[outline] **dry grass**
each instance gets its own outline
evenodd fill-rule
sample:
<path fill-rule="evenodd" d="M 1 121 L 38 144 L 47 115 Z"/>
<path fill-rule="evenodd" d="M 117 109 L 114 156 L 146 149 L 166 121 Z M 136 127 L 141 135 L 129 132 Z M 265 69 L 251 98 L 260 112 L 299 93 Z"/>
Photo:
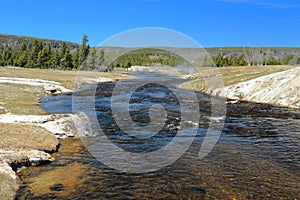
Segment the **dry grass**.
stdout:
<path fill-rule="evenodd" d="M 2 104 L 1 106 L 5 108 L 5 111 L 4 109 L 0 110 L 0 113 L 2 110 L 2 114 L 7 110 L 8 112 L 16 114 L 33 114 L 38 115 L 47 114 L 47 112 L 40 108 L 39 105 L 39 100 L 42 96 L 43 90 L 41 87 L 36 87 L 24 85 L 12 84 L 0 84 L 1 93 L 0 97 L 0 101 Z"/>
<path fill-rule="evenodd" d="M 8 149 L 27 148 L 47 151 L 51 151 L 55 150 L 59 142 L 52 133 L 44 129 L 44 128 L 29 124 L 13 123 L 0 123 L 0 149 Z"/>
<path fill-rule="evenodd" d="M 274 73 L 283 71 L 288 70 L 294 68 L 291 66 L 256 66 L 254 67 L 234 67 L 224 68 L 220 69 L 220 73 L 224 75 L 222 76 L 224 84 L 226 86 L 227 86 L 235 84 L 241 82 L 246 81 L 262 76 Z"/>
<path fill-rule="evenodd" d="M 4 174 L 0 174 L 0 195 L 1 199 L 12 200 L 15 198 L 15 193 L 17 190 L 18 189 L 17 184 L 17 180 L 12 179 L 9 175 Z"/>
<path fill-rule="evenodd" d="M 73 89 L 75 81 L 77 76 L 89 78 L 100 78 L 98 77 L 109 78 L 113 80 L 114 80 L 126 75 L 122 73 L 106 73 L 91 71 L 65 71 L 61 70 L 41 69 L 31 69 L 25 68 L 5 67 L 0 67 L 0 76 L 6 77 L 21 78 L 34 78 L 55 81 L 61 83 L 63 86 L 69 89 Z"/>
<path fill-rule="evenodd" d="M 236 67 L 216 68 L 202 68 L 200 73 L 202 73 L 198 75 L 199 78 L 188 82 L 181 85 L 182 88 L 187 89 L 192 89 L 198 91 L 204 92 L 212 88 L 218 87 L 218 83 L 214 83 L 215 80 L 222 80 L 224 85 L 227 86 L 235 84 L 241 82 L 246 81 L 262 76 L 291 69 L 294 67 L 292 66 L 250 66 L 252 67 L 245 66 L 240 67 Z M 219 79 L 214 76 L 209 76 L 213 74 L 214 75 L 220 74 Z M 208 89 L 207 83 L 209 83 L 209 87 Z"/>

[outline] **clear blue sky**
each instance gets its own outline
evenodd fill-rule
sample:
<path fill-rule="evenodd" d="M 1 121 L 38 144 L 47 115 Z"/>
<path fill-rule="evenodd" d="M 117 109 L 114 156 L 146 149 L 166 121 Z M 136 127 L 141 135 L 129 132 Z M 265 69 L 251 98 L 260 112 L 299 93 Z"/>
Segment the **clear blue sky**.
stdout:
<path fill-rule="evenodd" d="M 83 33 L 87 34 L 89 38 L 91 46 L 95 46 L 104 40 L 113 35 L 129 29 L 145 27 L 160 27 L 172 29 L 183 33 L 193 38 L 204 47 L 229 46 L 247 46 L 251 45 L 272 46 L 300 47 L 300 0 L 294 0 L 180 0 L 60 0 L 0 0 L 0 33 L 29 36 L 71 41 L 80 43 Z"/>

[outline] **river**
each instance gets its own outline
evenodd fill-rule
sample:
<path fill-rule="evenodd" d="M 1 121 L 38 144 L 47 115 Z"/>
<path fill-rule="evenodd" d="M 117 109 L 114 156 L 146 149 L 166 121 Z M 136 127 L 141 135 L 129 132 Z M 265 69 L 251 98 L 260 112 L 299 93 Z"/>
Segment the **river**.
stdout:
<path fill-rule="evenodd" d="M 94 158 L 93 150 L 86 148 L 86 141 L 74 138 L 62 140 L 62 144 L 58 152 L 54 153 L 55 161 L 38 167 L 29 167 L 19 172 L 22 184 L 16 199 L 260 199 L 299 199 L 300 189 L 300 109 L 283 108 L 260 103 L 240 102 L 236 104 L 226 104 L 225 124 L 217 144 L 208 155 L 203 158 L 198 157 L 199 151 L 209 127 L 212 104 L 210 96 L 197 92 L 196 97 L 199 105 L 200 121 L 197 131 L 188 149 L 177 159 L 169 165 L 155 170 L 142 173 L 128 173 L 117 170 L 107 164 Z M 173 92 L 188 95 L 188 91 L 182 90 L 175 87 L 171 89 L 153 80 L 155 76 L 151 75 L 152 82 L 145 87 L 139 87 L 131 97 L 130 116 L 140 129 L 150 122 L 149 109 L 152 104 L 159 104 L 166 108 L 167 119 L 160 133 L 146 138 L 141 138 L 137 135 L 129 135 L 122 132 L 112 115 L 112 106 L 111 99 L 116 83 L 102 83 L 96 86 L 95 99 L 95 112 L 101 128 L 107 137 L 122 149 L 133 153 L 153 152 L 165 146 L 174 140 L 179 129 L 176 125 L 180 124 L 182 107 Z M 46 97 L 42 99 L 42 108 L 53 113 L 72 113 L 72 96 L 66 95 L 60 96 Z M 177 85 L 184 80 L 168 76 L 164 82 Z M 84 91 L 90 91 L 95 86 L 88 86 L 78 93 L 78 97 L 83 98 L 88 94 Z M 97 143 L 102 141 L 103 136 L 96 135 L 88 137 L 90 141 Z M 135 86 L 136 80 L 126 80 L 126 84 Z M 118 109 L 122 110 L 126 105 L 119 100 Z M 111 159 L 117 159 L 118 156 L 111 152 Z M 93 128 L 97 132 L 97 127 Z"/>

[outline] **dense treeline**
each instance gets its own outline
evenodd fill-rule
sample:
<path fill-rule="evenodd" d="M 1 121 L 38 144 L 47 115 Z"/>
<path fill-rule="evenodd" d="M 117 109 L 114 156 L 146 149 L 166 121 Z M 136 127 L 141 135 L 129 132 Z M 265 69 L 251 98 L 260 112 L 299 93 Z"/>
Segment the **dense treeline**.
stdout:
<path fill-rule="evenodd" d="M 227 56 L 219 52 L 217 55 L 212 57 L 213 64 L 217 67 L 238 66 L 253 66 L 272 65 L 291 65 L 300 64 L 300 57 L 298 57 L 294 55 L 287 55 L 281 59 L 274 56 L 267 50 L 268 51 L 263 51 L 262 48 L 244 48 L 244 52 L 242 54 L 238 54 Z"/>
<path fill-rule="evenodd" d="M 144 49 L 140 49 L 132 51 L 119 57 L 114 61 L 112 63 L 110 66 L 111 68 L 120 67 L 124 68 L 129 67 L 135 65 L 152 66 L 157 65 L 176 66 L 181 65 L 184 63 L 184 59 L 181 58 L 166 51 L 158 49 L 142 48 Z"/>
<path fill-rule="evenodd" d="M 82 39 L 82 43 L 80 47 L 75 49 L 75 52 L 71 53 L 70 48 L 65 41 L 63 42 L 59 50 L 55 49 L 51 49 L 50 45 L 44 43 L 40 40 L 35 39 L 31 45 L 29 46 L 25 43 L 22 44 L 19 49 L 0 49 L 0 66 L 14 66 L 30 68 L 41 68 L 48 69 L 46 68 L 59 69 L 79 69 L 88 56 L 90 48 L 88 44 L 88 39 L 85 34 Z"/>

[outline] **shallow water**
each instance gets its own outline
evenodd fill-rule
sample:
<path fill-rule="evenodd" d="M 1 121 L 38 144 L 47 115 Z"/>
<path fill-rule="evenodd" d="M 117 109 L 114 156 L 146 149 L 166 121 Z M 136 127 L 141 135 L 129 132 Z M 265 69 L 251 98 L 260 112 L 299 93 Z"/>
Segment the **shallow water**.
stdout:
<path fill-rule="evenodd" d="M 188 150 L 177 160 L 170 165 L 152 172 L 135 174 L 120 172 L 105 165 L 93 157 L 80 139 L 70 139 L 62 140 L 62 145 L 58 153 L 54 154 L 56 161 L 42 166 L 28 168 L 18 173 L 24 185 L 19 192 L 17 199 L 163 199 L 256 199 L 260 198 L 269 199 L 299 199 L 300 189 L 300 111 L 296 109 L 281 108 L 268 105 L 243 102 L 236 104 L 228 104 L 224 127 L 220 139 L 212 151 L 203 159 L 198 159 L 198 153 L 210 122 L 209 118 L 211 110 L 210 97 L 204 94 L 197 93 L 200 110 L 200 121 L 197 134 Z M 159 134 L 153 135 L 149 138 L 137 138 L 133 135 L 125 134 L 117 125 L 112 115 L 110 99 L 115 83 L 104 83 L 97 86 L 95 102 L 96 113 L 100 126 L 108 138 L 121 148 L 127 151 L 138 153 L 155 151 L 172 141 L 178 130 L 177 126 L 181 119 L 181 108 L 172 92 L 176 91 L 182 94 L 188 92 L 177 89 L 171 90 L 152 83 L 146 87 L 137 89 L 131 99 L 129 108 L 132 118 L 137 125 L 137 129 L 146 125 L 151 121 L 147 114 L 152 103 L 159 103 L 167 109 L 167 120 Z M 42 107 L 51 113 L 68 113 L 72 111 L 72 96 L 67 96 L 46 97 L 42 101 Z M 126 106 L 122 100 L 124 94 L 120 93 L 117 105 L 120 110 Z M 98 135 L 90 137 L 89 141 L 100 142 L 102 138 Z M 83 102 L 88 88 L 77 94 Z M 177 84 L 181 80 L 168 77 L 168 81 L 173 81 Z M 117 157 L 113 151 L 110 155 L 112 159 Z M 129 85 L 134 85 L 135 81 L 127 81 Z M 97 127 L 93 127 L 97 132 Z"/>

